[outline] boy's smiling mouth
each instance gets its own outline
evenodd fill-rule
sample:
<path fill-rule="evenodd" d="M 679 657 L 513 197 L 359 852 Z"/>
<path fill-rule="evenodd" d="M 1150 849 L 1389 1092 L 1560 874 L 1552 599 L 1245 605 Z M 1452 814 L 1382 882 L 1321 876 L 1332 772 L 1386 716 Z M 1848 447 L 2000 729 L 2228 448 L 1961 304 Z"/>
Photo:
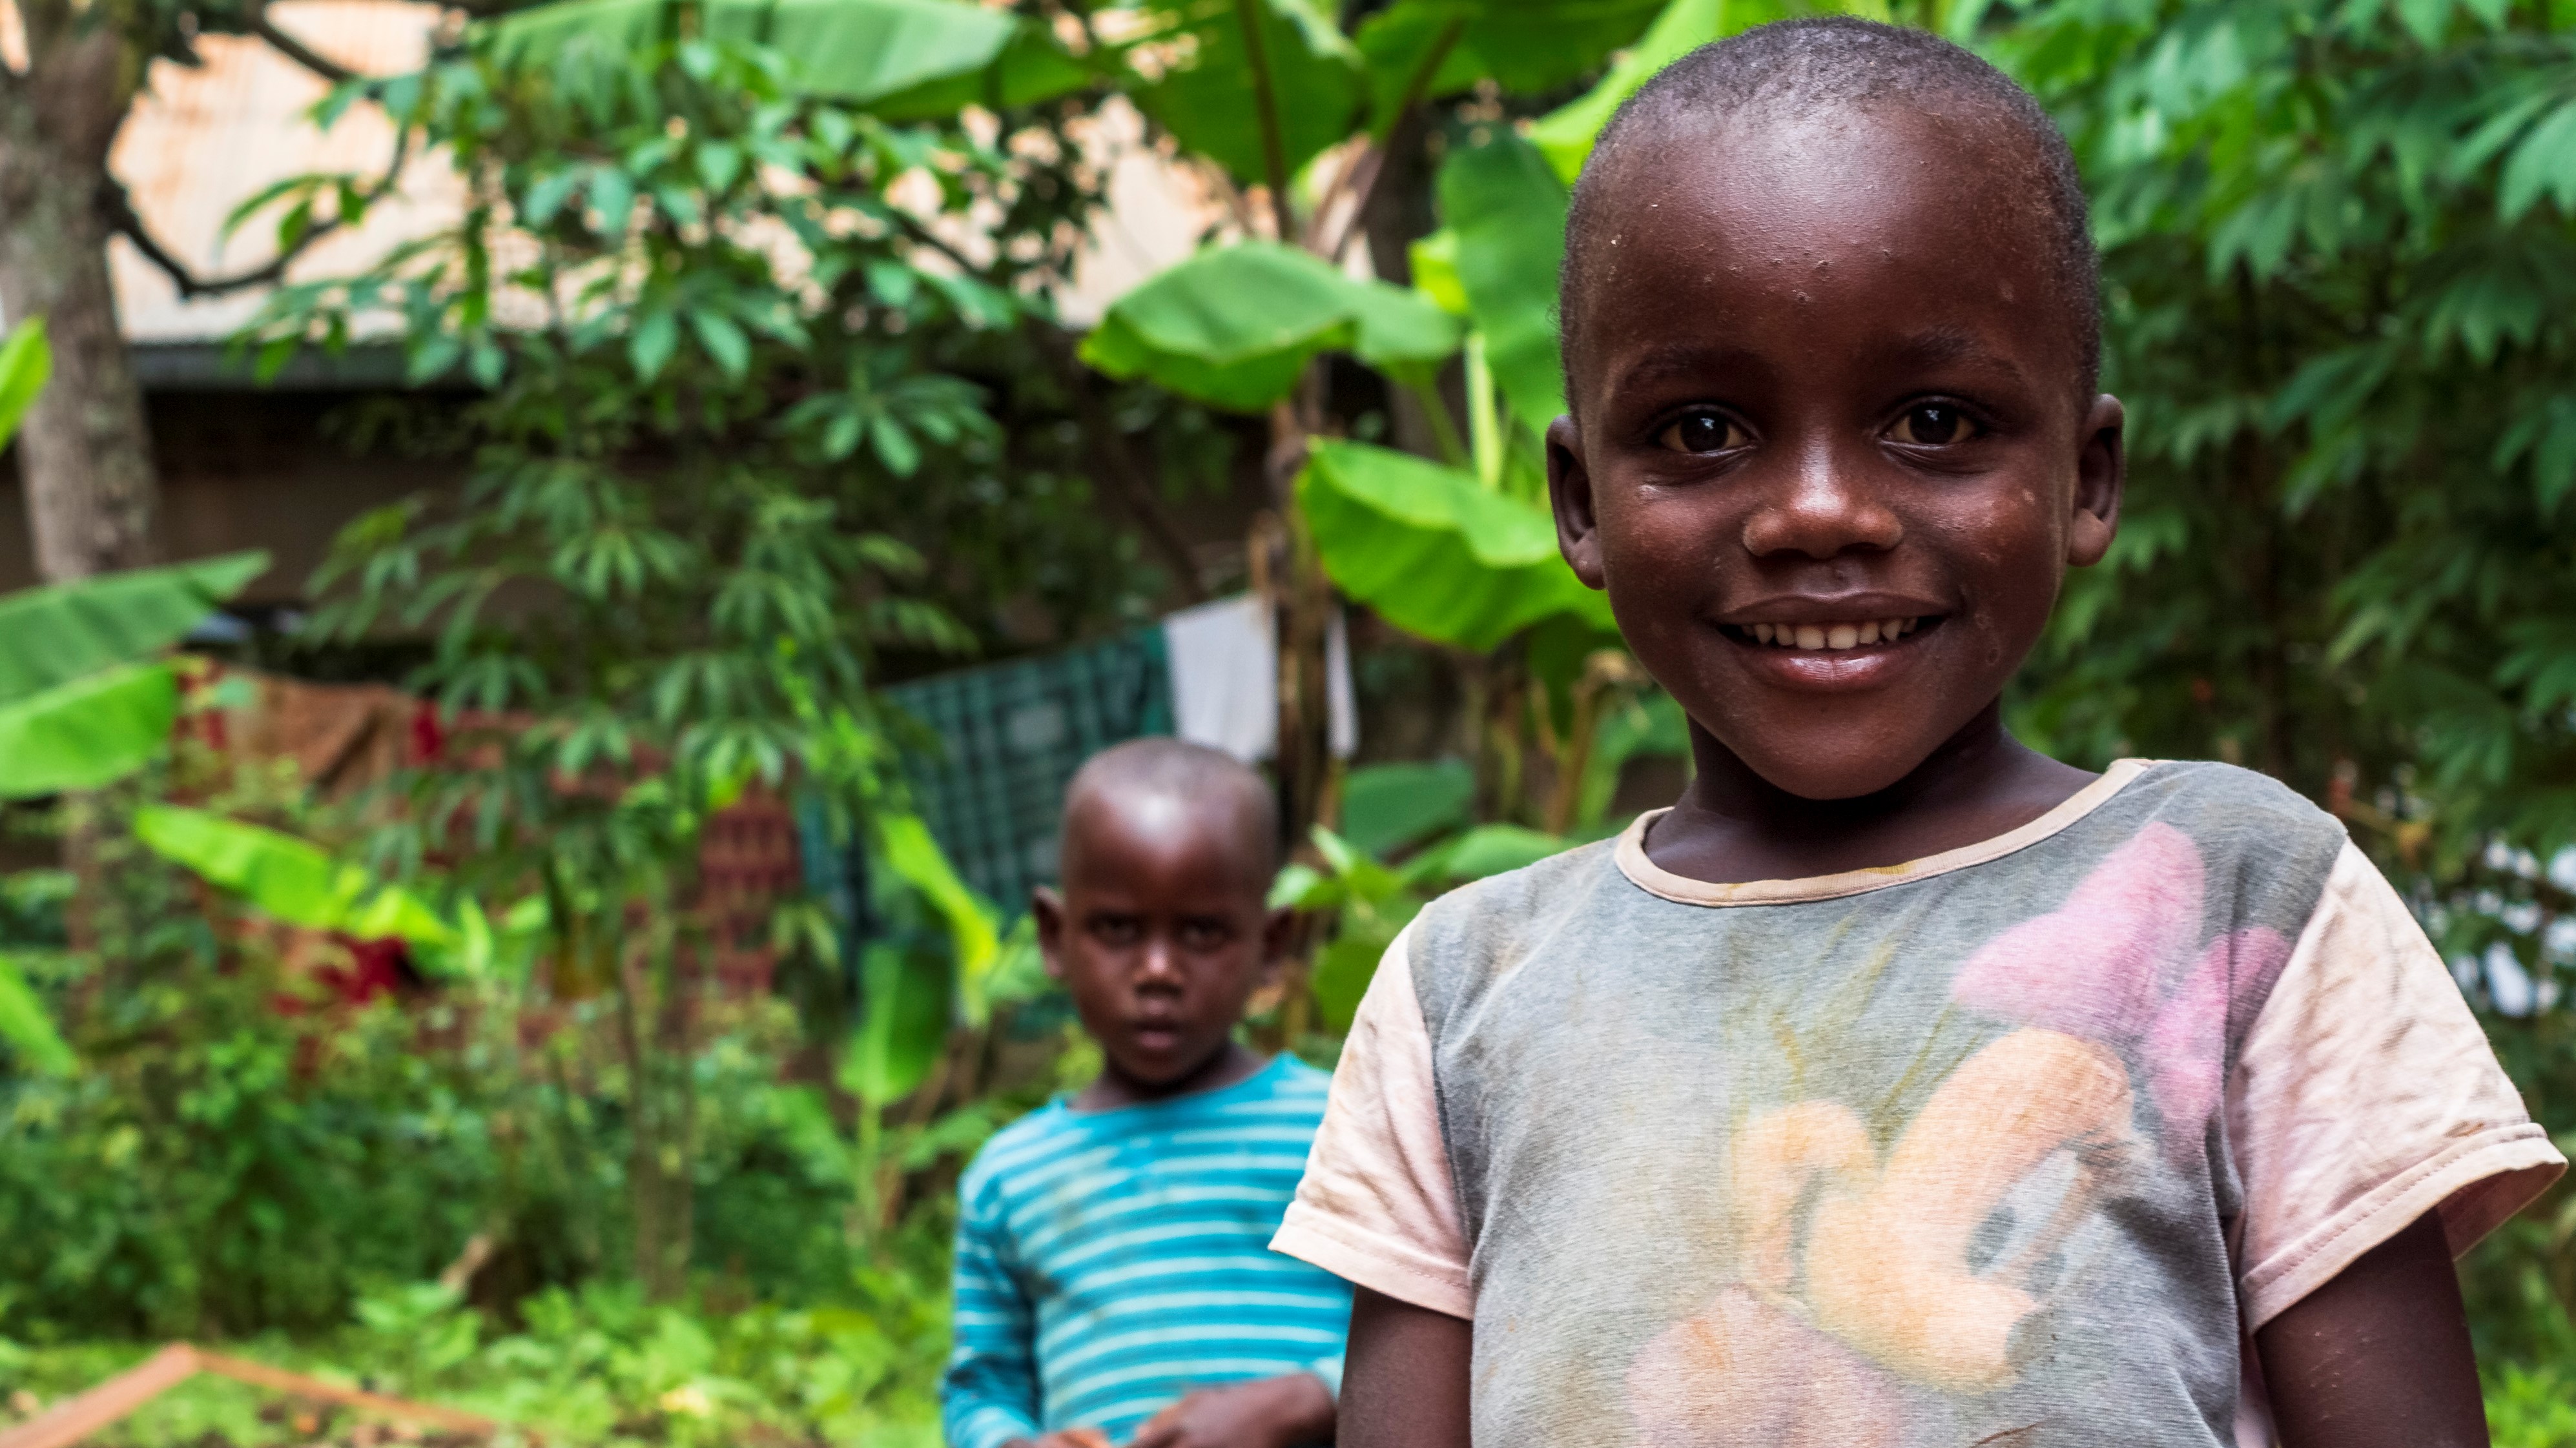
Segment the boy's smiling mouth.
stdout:
<path fill-rule="evenodd" d="M 1769 622 L 1720 625 L 1736 641 L 1770 647 L 1812 651 L 1841 651 L 1895 642 L 1925 626 L 1939 621 L 1938 615 L 1917 615 L 1857 621 Z"/>

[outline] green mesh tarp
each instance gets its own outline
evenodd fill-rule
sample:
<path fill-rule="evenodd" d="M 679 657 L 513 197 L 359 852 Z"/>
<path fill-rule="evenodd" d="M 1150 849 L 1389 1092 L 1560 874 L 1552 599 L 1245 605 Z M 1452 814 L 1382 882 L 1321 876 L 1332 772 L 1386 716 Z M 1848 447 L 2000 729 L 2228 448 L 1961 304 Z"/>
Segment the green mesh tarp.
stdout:
<path fill-rule="evenodd" d="M 1151 625 L 1103 642 L 1060 653 L 941 675 L 884 690 L 882 698 L 923 725 L 935 741 L 935 752 L 911 758 L 909 770 L 917 805 L 934 837 L 968 883 L 1011 918 L 1026 908 L 1033 886 L 1054 881 L 1056 836 L 1063 789 L 1083 760 L 1104 747 L 1144 735 L 1169 733 L 1172 727 L 1168 667 L 1161 628 Z"/>

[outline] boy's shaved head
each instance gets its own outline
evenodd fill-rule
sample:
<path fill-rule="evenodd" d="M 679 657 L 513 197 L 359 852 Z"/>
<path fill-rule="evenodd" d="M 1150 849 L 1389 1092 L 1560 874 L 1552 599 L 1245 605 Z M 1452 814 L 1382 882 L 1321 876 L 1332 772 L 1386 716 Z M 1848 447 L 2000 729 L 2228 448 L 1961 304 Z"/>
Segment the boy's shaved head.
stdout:
<path fill-rule="evenodd" d="M 2081 180 L 2069 147 L 2049 116 L 2021 86 L 1974 54 L 1927 32 L 1844 16 L 1775 22 L 1696 49 L 1668 66 L 1625 102 L 1607 125 L 1572 194 L 1561 288 L 1562 353 L 1572 373 L 1591 285 L 1607 259 L 1596 254 L 1614 240 L 1600 235 L 1603 192 L 1620 169 L 1640 156 L 1740 123 L 1800 119 L 1831 111 L 1862 111 L 1894 105 L 1982 130 L 1987 149 L 2000 139 L 2007 162 L 2022 173 L 2015 189 L 2030 200 L 2025 215 L 1995 217 L 1998 224 L 2037 226 L 2074 337 L 2080 395 L 2090 398 L 2098 383 L 2101 324 L 2098 267 Z"/>
<path fill-rule="evenodd" d="M 1069 880 L 1079 868 L 1086 825 L 1106 808 L 1130 819 L 1140 813 L 1188 819 L 1194 829 L 1218 831 L 1235 845 L 1257 889 L 1266 889 L 1279 859 L 1277 804 L 1269 787 L 1256 771 L 1218 750 L 1168 737 L 1146 737 L 1114 746 L 1093 756 L 1077 771 L 1066 790 L 1060 870 Z"/>

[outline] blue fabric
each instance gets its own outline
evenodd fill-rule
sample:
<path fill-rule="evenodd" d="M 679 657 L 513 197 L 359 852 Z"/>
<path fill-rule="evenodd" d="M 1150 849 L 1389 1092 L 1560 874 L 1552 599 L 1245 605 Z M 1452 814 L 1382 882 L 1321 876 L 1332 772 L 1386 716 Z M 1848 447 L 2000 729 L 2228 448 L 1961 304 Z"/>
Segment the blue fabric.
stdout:
<path fill-rule="evenodd" d="M 1003 1130 L 981 1151 L 963 1178 L 955 1276 L 955 1345 L 943 1387 L 943 1425 L 951 1448 L 989 1448 L 1043 1431 L 1091 1425 L 1122 1443 L 1154 1412 L 1201 1386 L 1311 1371 L 1337 1392 L 1351 1293 L 1341 1279 L 1267 1249 L 1299 1181 L 1328 1094 L 1328 1075 L 1284 1055 L 1243 1081 L 1222 1089 L 1103 1112 L 1074 1112 L 1060 1099 Z"/>

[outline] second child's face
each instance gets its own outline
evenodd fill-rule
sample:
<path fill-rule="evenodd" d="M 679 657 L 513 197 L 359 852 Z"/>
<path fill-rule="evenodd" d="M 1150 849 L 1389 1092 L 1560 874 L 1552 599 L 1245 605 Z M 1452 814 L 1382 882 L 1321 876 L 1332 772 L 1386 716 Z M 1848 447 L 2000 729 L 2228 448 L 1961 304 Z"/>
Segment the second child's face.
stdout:
<path fill-rule="evenodd" d="M 1286 914 L 1265 909 L 1266 878 L 1246 854 L 1241 831 L 1221 808 L 1151 793 L 1080 800 L 1068 813 L 1062 890 L 1040 890 L 1035 909 L 1048 972 L 1066 986 L 1086 1031 L 1101 1045 L 1108 1067 L 1127 1083 L 1150 1093 L 1182 1082 L 1223 1053 L 1254 992 L 1268 980 L 1285 942 Z"/>
<path fill-rule="evenodd" d="M 1697 723 L 1772 785 L 1804 798 L 1852 798 L 1894 785 L 1986 708 L 2042 633 L 2065 565 L 2096 562 L 2112 538 L 2121 472 L 2117 401 L 2078 397 L 2075 327 L 2050 280 L 2047 234 L 2006 147 L 1952 122 L 1842 112 L 1635 144 L 1616 160 L 1598 222 L 1569 418 L 1550 432 L 1551 475 L 1568 562 L 1608 597 L 1631 648 Z"/>

